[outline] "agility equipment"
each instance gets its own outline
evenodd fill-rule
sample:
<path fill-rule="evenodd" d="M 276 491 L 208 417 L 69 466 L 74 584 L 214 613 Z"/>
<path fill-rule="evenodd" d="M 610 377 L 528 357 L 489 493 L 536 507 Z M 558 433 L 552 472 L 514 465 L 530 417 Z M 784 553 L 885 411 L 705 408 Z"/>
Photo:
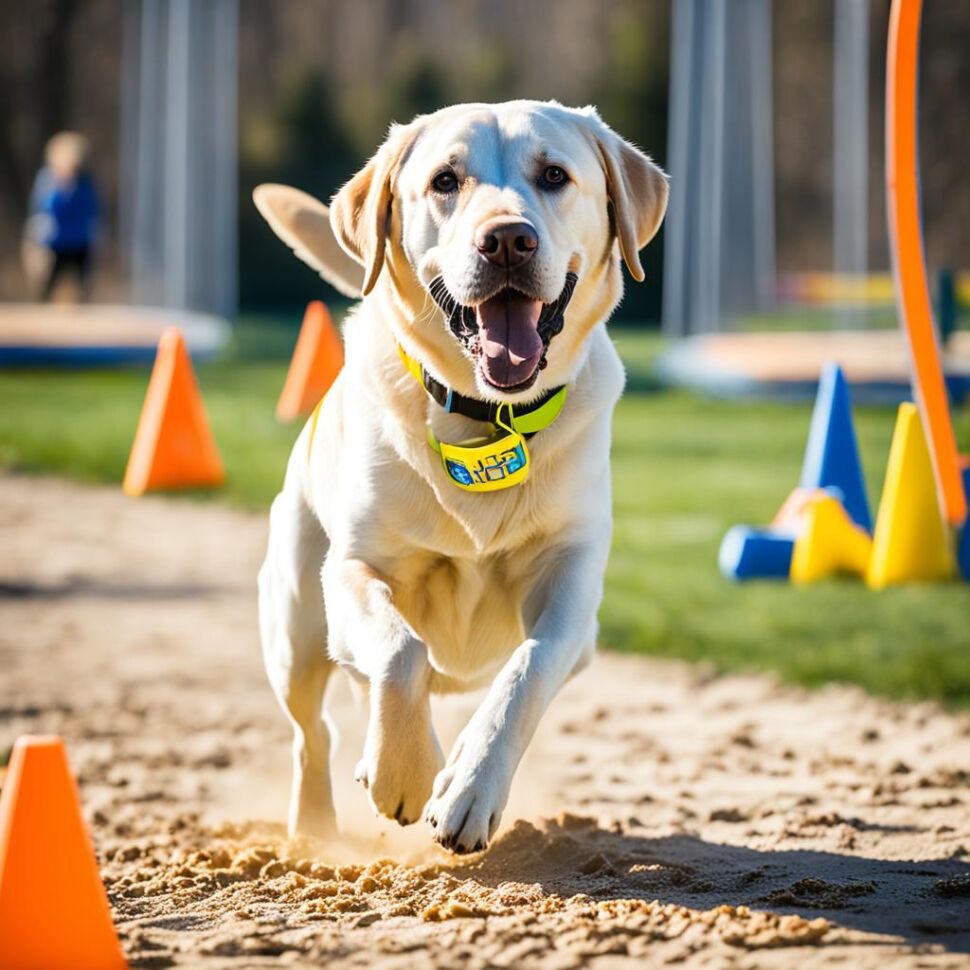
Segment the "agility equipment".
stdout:
<path fill-rule="evenodd" d="M 194 360 L 212 357 L 225 345 L 231 334 L 230 324 L 222 318 L 181 308 L 87 304 L 36 304 L 1 302 L 0 307 L 0 368 L 25 367 L 101 368 L 152 364 L 161 335 L 169 326 L 178 325 Z"/>
<path fill-rule="evenodd" d="M 794 489 L 779 509 L 768 528 L 759 528 L 743 525 L 732 526 L 723 538 L 719 551 L 719 568 L 723 575 L 734 580 L 785 578 L 789 577 L 795 539 L 801 526 L 801 516 L 808 502 L 817 497 L 824 497 L 829 493 L 819 489 L 806 489 L 799 486 Z"/>
<path fill-rule="evenodd" d="M 24 736 L 15 743 L 0 798 L 0 970 L 72 970 L 78 968 L 121 970 L 127 966 L 118 942 L 93 849 L 82 818 L 78 794 L 61 739 L 51 736 Z"/>
<path fill-rule="evenodd" d="M 312 301 L 307 306 L 282 391 L 276 407 L 276 417 L 282 422 L 289 422 L 310 414 L 332 385 L 344 363 L 343 345 L 324 302 Z"/>
<path fill-rule="evenodd" d="M 225 478 L 222 462 L 212 434 L 186 346 L 179 330 L 171 327 L 162 334 L 124 478 L 123 489 L 128 496 L 139 496 L 150 490 L 221 486 Z"/>
<path fill-rule="evenodd" d="M 852 574 L 864 578 L 870 560 L 872 540 L 868 531 L 857 524 L 837 497 L 830 495 L 811 500 L 802 511 L 804 522 L 793 547 L 790 574 L 793 583 L 806 584 L 828 578 L 838 574 Z"/>
<path fill-rule="evenodd" d="M 872 523 L 853 422 L 850 391 L 840 366 L 830 362 L 822 370 L 802 467 L 801 482 L 787 498 L 767 529 L 736 525 L 726 533 L 719 551 L 719 568 L 726 577 L 737 580 L 790 577 L 795 580 L 795 558 L 798 554 L 798 582 L 805 583 L 841 572 L 864 573 L 868 559 L 868 538 Z"/>
<path fill-rule="evenodd" d="M 846 511 L 854 522 L 864 530 L 872 532 L 872 521 L 853 423 L 849 390 L 842 370 L 836 363 L 827 363 L 823 369 L 820 379 L 802 468 L 801 485 L 802 489 L 835 489 L 839 492 Z"/>
<path fill-rule="evenodd" d="M 879 507 L 872 553 L 866 579 L 869 588 L 878 589 L 899 583 L 942 580 L 951 576 L 953 565 L 948 533 L 940 508 L 930 454 L 917 409 L 912 403 L 900 405 L 890 453 L 885 484 Z"/>
<path fill-rule="evenodd" d="M 867 538 L 872 526 L 844 376 L 834 367 L 826 367 L 820 383 L 802 475 L 802 487 L 827 489 L 833 496 L 807 499 L 794 495 L 768 532 L 731 530 L 721 547 L 721 569 L 740 578 L 758 574 L 758 564 L 778 570 L 778 560 L 767 555 L 771 539 L 794 535 L 789 573 L 794 582 L 808 582 L 838 572 L 863 573 L 871 589 L 911 581 L 929 581 L 948 578 L 957 566 L 964 578 L 970 579 L 970 525 L 967 518 L 970 475 L 957 450 L 928 285 L 921 223 L 917 155 L 917 105 L 921 0 L 892 0 L 887 53 L 886 125 L 886 188 L 896 300 L 911 367 L 911 381 L 915 403 L 900 406 L 873 540 Z"/>
<path fill-rule="evenodd" d="M 919 41 L 922 0 L 893 0 L 890 16 L 887 67 L 886 120 L 886 183 L 893 273 L 896 284 L 898 305 L 912 360 L 914 396 L 919 407 L 931 458 L 940 507 L 948 524 L 959 529 L 967 518 L 967 504 L 934 325 L 926 272 L 920 212 L 918 170 L 917 112 Z"/>
<path fill-rule="evenodd" d="M 740 581 L 759 578 L 768 579 L 781 579 L 789 576 L 794 546 L 794 536 L 767 529 L 760 529 L 742 525 L 737 525 L 730 528 L 723 538 L 719 551 L 719 569 L 728 578 Z"/>

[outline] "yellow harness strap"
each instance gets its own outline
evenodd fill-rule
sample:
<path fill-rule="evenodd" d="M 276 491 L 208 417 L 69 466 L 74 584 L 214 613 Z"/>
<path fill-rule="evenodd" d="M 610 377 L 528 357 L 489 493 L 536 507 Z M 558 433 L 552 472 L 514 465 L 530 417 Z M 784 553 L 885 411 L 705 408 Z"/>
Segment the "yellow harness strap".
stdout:
<path fill-rule="evenodd" d="M 424 381 L 422 364 L 405 351 L 402 345 L 398 343 L 397 348 L 399 356 L 407 369 L 417 381 L 423 387 Z"/>
<path fill-rule="evenodd" d="M 307 461 L 309 462 L 312 452 L 312 447 L 323 401 L 322 397 L 312 412 L 309 423 L 310 427 L 307 444 Z"/>

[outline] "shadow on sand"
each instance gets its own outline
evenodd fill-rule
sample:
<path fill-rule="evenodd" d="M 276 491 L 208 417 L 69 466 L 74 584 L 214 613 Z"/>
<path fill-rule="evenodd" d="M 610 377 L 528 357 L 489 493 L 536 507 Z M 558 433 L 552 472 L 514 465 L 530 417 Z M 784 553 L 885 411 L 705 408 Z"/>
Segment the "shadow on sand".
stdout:
<path fill-rule="evenodd" d="M 954 952 L 970 952 L 970 864 L 956 858 L 925 862 L 887 861 L 814 850 L 770 851 L 706 842 L 690 834 L 651 838 L 597 828 L 594 820 L 565 816 L 538 829 L 521 821 L 483 857 L 453 870 L 456 876 L 468 876 L 493 887 L 504 881 L 539 883 L 546 892 L 568 897 L 581 892 L 597 900 L 636 898 L 673 903 L 700 910 L 726 904 L 827 919 L 845 928 L 900 937 L 912 944 L 934 943 Z"/>

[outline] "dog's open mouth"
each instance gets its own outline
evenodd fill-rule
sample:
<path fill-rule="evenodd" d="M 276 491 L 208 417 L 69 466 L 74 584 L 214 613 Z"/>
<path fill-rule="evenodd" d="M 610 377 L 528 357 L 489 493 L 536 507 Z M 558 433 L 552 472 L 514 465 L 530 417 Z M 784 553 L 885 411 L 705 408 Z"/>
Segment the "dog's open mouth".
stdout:
<path fill-rule="evenodd" d="M 519 386 L 535 375 L 544 349 L 538 330 L 538 324 L 544 304 L 510 289 L 506 289 L 475 307 L 475 314 L 480 334 L 483 374 L 491 385 L 504 389 Z"/>
<path fill-rule="evenodd" d="M 451 330 L 470 354 L 477 360 L 484 380 L 492 387 L 505 392 L 518 392 L 531 386 L 546 363 L 546 355 L 550 342 L 562 330 L 565 310 L 572 295 L 577 279 L 575 274 L 569 272 L 561 295 L 551 303 L 543 303 L 508 286 L 475 307 L 462 306 L 453 298 L 440 276 L 428 286 L 432 296 L 447 316 Z"/>

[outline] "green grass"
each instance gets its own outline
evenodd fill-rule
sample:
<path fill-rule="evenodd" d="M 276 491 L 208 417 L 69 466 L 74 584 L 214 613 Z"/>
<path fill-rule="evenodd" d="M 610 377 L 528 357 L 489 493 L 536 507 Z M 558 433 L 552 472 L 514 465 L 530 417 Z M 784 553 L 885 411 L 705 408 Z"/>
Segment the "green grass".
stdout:
<path fill-rule="evenodd" d="M 713 662 L 718 668 L 775 670 L 787 679 L 813 685 L 835 680 L 859 683 L 871 691 L 897 697 L 935 697 L 953 705 L 970 706 L 970 587 L 957 583 L 870 592 L 857 583 L 842 580 L 798 590 L 783 583 L 730 584 L 716 571 L 717 548 L 726 527 L 737 522 L 766 522 L 797 480 L 810 414 L 809 406 L 713 401 L 656 388 L 649 367 L 660 343 L 654 338 L 619 329 L 616 339 L 630 371 L 629 389 L 618 410 L 614 427 L 614 543 L 601 619 L 603 645 L 627 651 Z M 147 370 L 124 371 L 0 372 L 0 465 L 25 471 L 54 472 L 92 481 L 120 482 L 147 380 Z M 199 379 L 228 471 L 228 485 L 217 497 L 248 508 L 265 509 L 279 485 L 298 426 L 279 427 L 272 415 L 296 325 L 269 328 L 264 321 L 246 320 L 237 329 L 236 343 L 222 360 L 199 367 Z M 873 503 L 879 493 L 894 420 L 892 410 L 859 408 L 857 425 Z M 959 440 L 970 443 L 970 410 L 957 414 Z"/>

